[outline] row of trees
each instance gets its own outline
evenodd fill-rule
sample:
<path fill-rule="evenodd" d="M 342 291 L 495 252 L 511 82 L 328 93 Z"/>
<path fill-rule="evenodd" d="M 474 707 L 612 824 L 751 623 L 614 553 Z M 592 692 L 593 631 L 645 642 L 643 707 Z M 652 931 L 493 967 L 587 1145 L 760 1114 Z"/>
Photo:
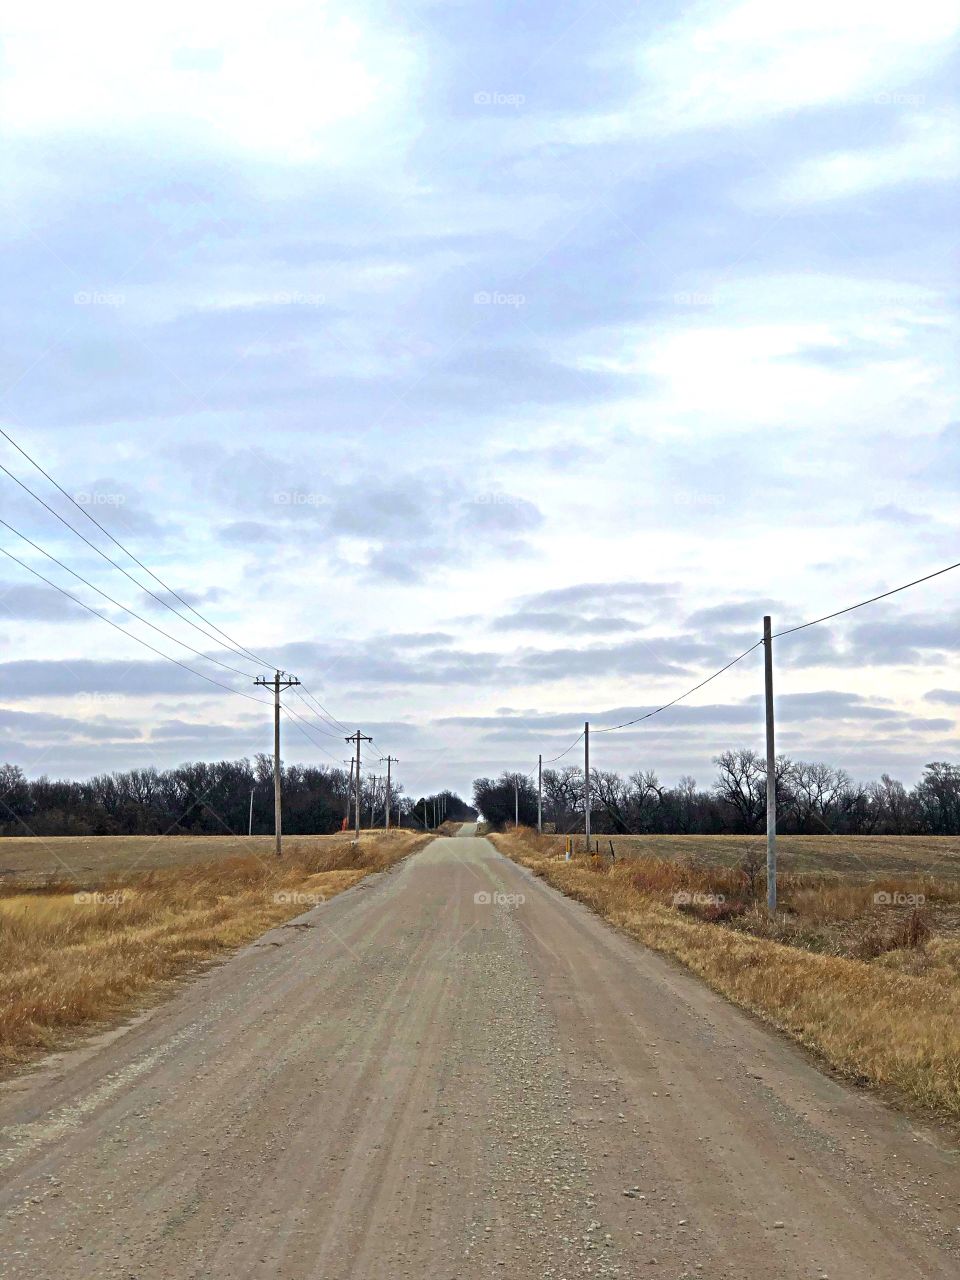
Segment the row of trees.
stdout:
<path fill-rule="evenodd" d="M 778 829 L 791 834 L 960 834 L 960 767 L 946 762 L 933 762 L 925 766 L 921 780 L 911 790 L 885 773 L 877 783 L 855 783 L 845 771 L 822 762 L 799 761 L 780 755 L 776 762 Z M 723 752 L 713 760 L 718 772 L 711 789 L 699 789 L 693 777 L 683 776 L 675 786 L 664 785 L 653 770 L 635 772 L 626 777 L 610 771 L 590 770 L 591 828 L 599 834 L 688 833 L 760 833 L 766 825 L 766 761 L 749 748 Z M 513 824 L 517 807 L 521 824 L 535 825 L 537 816 L 537 785 L 528 775 L 505 772 L 498 779 L 480 778 L 474 782 L 474 801 L 486 820 L 497 828 Z M 561 833 L 584 829 L 584 773 L 579 767 L 543 772 L 543 819 Z"/>
<path fill-rule="evenodd" d="M 0 764 L 0 835 L 246 834 L 253 797 L 253 833 L 273 833 L 273 760 L 262 754 L 251 760 L 188 763 L 162 772 L 151 768 L 104 774 L 83 781 L 28 779 L 16 764 Z M 349 770 L 292 765 L 282 767 L 283 825 L 287 834 L 330 833 L 340 829 L 345 819 L 353 821 L 354 792 Z M 413 827 L 432 826 L 432 804 L 440 795 L 411 800 L 403 794 L 403 786 L 393 783 L 391 801 L 391 825 L 396 825 L 399 805 L 401 825 Z M 384 824 L 385 779 L 369 774 L 361 779 L 361 824 L 366 827 Z M 459 796 L 445 792 L 447 817 L 467 821 L 477 815 Z"/>

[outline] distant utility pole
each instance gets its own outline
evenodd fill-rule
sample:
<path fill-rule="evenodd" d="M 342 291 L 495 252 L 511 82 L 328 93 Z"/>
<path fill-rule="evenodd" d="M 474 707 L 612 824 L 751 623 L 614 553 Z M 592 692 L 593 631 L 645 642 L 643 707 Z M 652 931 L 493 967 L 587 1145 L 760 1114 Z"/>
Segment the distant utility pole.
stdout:
<path fill-rule="evenodd" d="M 519 829 L 519 782 L 518 775 L 515 774 L 514 778 L 515 800 L 515 828 Z"/>
<path fill-rule="evenodd" d="M 355 743 L 355 760 L 354 769 L 355 791 L 355 834 L 358 841 L 360 836 L 361 814 L 361 778 L 360 774 L 361 762 L 361 743 L 365 741 L 372 742 L 372 738 L 362 734 L 359 728 L 354 735 L 347 736 L 345 740 L 348 744 Z"/>
<path fill-rule="evenodd" d="M 585 800 L 585 830 L 586 852 L 590 852 L 591 828 L 591 799 L 590 776 L 589 739 L 589 722 L 585 722 L 584 739 L 584 762 L 585 784 L 584 796 Z"/>
<path fill-rule="evenodd" d="M 538 793 L 537 816 L 537 825 L 538 835 L 542 835 L 542 752 L 538 758 Z"/>
<path fill-rule="evenodd" d="M 248 836 L 252 836 L 253 815 L 254 795 L 254 788 L 251 788 L 249 806 Z"/>
<path fill-rule="evenodd" d="M 777 906 L 776 800 L 776 770 L 773 689 L 773 666 L 771 616 L 763 616 L 766 743 L 766 820 L 767 842 L 767 905 L 769 914 L 774 914 Z"/>
<path fill-rule="evenodd" d="M 274 689 L 274 790 L 275 824 L 275 853 L 278 858 L 282 856 L 281 774 L 280 739 L 280 690 L 300 685 L 299 679 L 287 676 L 283 671 L 277 670 L 272 681 L 258 676 L 254 682 L 255 686 Z"/>
<path fill-rule="evenodd" d="M 381 763 L 387 763 L 386 791 L 385 806 L 385 829 L 389 831 L 390 827 L 391 785 L 391 767 L 392 763 L 399 763 L 397 758 L 388 755 L 388 757 L 379 759 Z"/>

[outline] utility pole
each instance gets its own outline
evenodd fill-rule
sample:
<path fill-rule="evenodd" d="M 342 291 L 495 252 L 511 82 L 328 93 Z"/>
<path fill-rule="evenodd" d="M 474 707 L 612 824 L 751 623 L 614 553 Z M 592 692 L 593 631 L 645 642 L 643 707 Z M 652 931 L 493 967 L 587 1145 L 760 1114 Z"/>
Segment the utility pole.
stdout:
<path fill-rule="evenodd" d="M 355 734 L 344 738 L 348 744 L 355 743 L 355 763 L 354 768 L 355 790 L 355 836 L 359 841 L 361 820 L 361 779 L 360 775 L 361 761 L 361 743 L 365 741 L 372 742 L 372 738 L 362 734 L 359 728 Z"/>
<path fill-rule="evenodd" d="M 518 775 L 514 774 L 515 803 L 515 828 L 519 829 L 519 784 Z"/>
<path fill-rule="evenodd" d="M 385 806 L 385 829 L 389 831 L 390 827 L 391 785 L 391 767 L 392 763 L 399 763 L 398 759 L 388 755 L 388 757 L 379 759 L 381 763 L 387 763 L 386 791 Z"/>
<path fill-rule="evenodd" d="M 282 856 L 281 774 L 280 739 L 280 714 L 281 710 L 280 691 L 300 684 L 299 678 L 287 677 L 285 672 L 277 670 L 272 681 L 262 677 L 255 678 L 255 686 L 274 689 L 274 792 L 275 824 L 275 853 L 278 858 Z"/>
<path fill-rule="evenodd" d="M 589 741 L 589 722 L 585 722 L 584 739 L 584 759 L 585 789 L 584 793 L 585 803 L 585 832 L 586 852 L 590 853 L 591 827 L 591 799 L 590 776 Z"/>
<path fill-rule="evenodd" d="M 537 815 L 537 825 L 538 835 L 542 835 L 542 752 L 538 758 L 538 792 Z"/>
<path fill-rule="evenodd" d="M 251 788 L 249 806 L 248 836 L 252 836 L 253 815 L 254 793 L 254 788 Z"/>
<path fill-rule="evenodd" d="M 767 908 L 771 915 L 776 912 L 777 900 L 776 804 L 776 770 L 773 689 L 773 668 L 771 616 L 764 616 L 763 626 L 766 741 L 766 821 L 767 843 Z"/>

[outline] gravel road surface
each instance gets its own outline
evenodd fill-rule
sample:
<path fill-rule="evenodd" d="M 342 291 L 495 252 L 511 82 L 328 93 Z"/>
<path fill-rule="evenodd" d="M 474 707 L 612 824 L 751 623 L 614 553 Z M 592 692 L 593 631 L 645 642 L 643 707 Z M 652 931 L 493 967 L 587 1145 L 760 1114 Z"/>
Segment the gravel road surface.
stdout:
<path fill-rule="evenodd" d="M 410 860 L 271 932 L 135 1021 L 0 1087 L 0 1277 L 29 1280 L 250 1280 L 567 1279 L 608 1276 L 716 1280 L 909 1280 L 960 1276 L 960 1167 L 955 1143 L 820 1073 L 799 1050 L 721 1000 L 672 963 L 642 948 L 502 857 L 487 841 L 466 834 L 437 840 Z"/>

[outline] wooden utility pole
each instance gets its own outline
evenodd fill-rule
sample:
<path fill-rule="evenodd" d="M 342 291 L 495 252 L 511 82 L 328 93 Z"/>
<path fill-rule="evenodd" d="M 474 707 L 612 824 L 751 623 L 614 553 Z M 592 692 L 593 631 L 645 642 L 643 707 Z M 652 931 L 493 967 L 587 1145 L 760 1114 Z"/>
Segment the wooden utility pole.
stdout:
<path fill-rule="evenodd" d="M 253 815 L 254 795 L 254 788 L 251 788 L 250 796 L 249 809 L 248 836 L 252 836 Z"/>
<path fill-rule="evenodd" d="M 763 626 L 765 695 L 766 757 L 766 820 L 767 842 L 767 906 L 769 914 L 774 914 L 777 906 L 776 795 L 776 768 L 773 690 L 773 668 L 771 616 L 764 616 Z"/>
<path fill-rule="evenodd" d="M 538 835 L 542 835 L 542 752 L 538 757 L 538 793 L 537 816 L 537 825 Z"/>
<path fill-rule="evenodd" d="M 372 737 L 365 735 L 358 729 L 355 734 L 344 738 L 348 744 L 355 743 L 355 759 L 354 768 L 355 790 L 355 836 L 359 841 L 361 818 L 361 778 L 360 774 L 361 764 L 361 743 L 365 741 L 372 742 Z"/>
<path fill-rule="evenodd" d="M 274 689 L 274 779 L 275 835 L 275 853 L 278 858 L 282 856 L 281 772 L 280 741 L 280 715 L 281 709 L 280 690 L 300 685 L 299 679 L 287 676 L 283 671 L 277 670 L 272 681 L 259 676 L 254 682 L 256 686 Z"/>
<path fill-rule="evenodd" d="M 386 789 L 385 808 L 385 829 L 390 830 L 391 782 L 391 767 L 392 763 L 399 763 L 397 758 L 388 755 L 388 757 L 379 759 L 381 763 L 387 763 Z"/>
<path fill-rule="evenodd" d="M 589 739 L 589 722 L 585 722 L 584 739 L 584 776 L 585 822 L 585 832 L 586 852 L 590 853 L 591 827 L 591 799 L 590 776 Z"/>

